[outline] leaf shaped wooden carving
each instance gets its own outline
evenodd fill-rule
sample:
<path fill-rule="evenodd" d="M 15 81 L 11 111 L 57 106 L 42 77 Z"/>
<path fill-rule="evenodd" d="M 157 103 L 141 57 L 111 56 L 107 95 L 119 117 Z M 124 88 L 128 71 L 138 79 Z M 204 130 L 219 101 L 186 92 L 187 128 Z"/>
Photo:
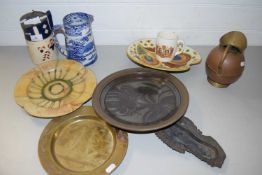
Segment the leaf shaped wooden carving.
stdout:
<path fill-rule="evenodd" d="M 226 157 L 226 155 L 222 148 L 215 139 L 214 139 L 210 136 L 206 136 L 202 135 L 202 132 L 198 129 L 197 128 L 191 120 L 186 117 L 182 117 L 180 120 L 170 127 L 160 131 L 156 132 L 156 135 L 166 144 L 171 148 L 181 153 L 185 153 L 185 151 L 190 152 L 203 161 L 204 161 L 213 167 L 213 166 L 221 168 Z"/>

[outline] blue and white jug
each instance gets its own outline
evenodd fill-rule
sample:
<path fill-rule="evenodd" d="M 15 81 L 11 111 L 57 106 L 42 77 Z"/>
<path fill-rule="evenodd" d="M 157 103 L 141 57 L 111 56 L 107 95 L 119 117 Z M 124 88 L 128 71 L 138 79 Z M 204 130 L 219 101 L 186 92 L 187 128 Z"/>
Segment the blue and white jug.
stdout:
<path fill-rule="evenodd" d="M 71 13 L 67 15 L 63 18 L 63 26 L 61 25 L 57 25 L 54 27 L 55 39 L 55 44 L 59 51 L 65 56 L 69 59 L 72 59 L 77 61 L 81 63 L 86 66 L 93 64 L 96 61 L 97 57 L 96 49 L 94 41 L 94 37 L 93 37 L 91 25 L 93 21 L 93 16 L 82 12 L 78 12 L 74 13 Z M 59 43 L 57 38 L 56 36 L 59 32 L 65 36 L 65 43 L 66 49 L 64 50 Z"/>

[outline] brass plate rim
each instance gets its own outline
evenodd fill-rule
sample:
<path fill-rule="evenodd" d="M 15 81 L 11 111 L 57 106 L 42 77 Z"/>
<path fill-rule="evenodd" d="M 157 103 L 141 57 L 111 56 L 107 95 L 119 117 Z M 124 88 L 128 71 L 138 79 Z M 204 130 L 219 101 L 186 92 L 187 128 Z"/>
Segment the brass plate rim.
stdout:
<path fill-rule="evenodd" d="M 106 77 L 101 81 L 98 84 L 93 94 L 92 103 L 92 105 L 97 114 L 107 122 L 111 125 L 112 125 L 123 130 L 125 130 L 131 132 L 139 132 L 143 133 L 149 132 L 153 132 L 160 129 L 167 127 L 171 125 L 181 118 L 185 113 L 188 107 L 189 101 L 189 95 L 187 90 L 183 83 L 177 78 L 176 77 L 171 75 L 166 72 L 161 71 L 147 68 L 131 68 L 127 69 L 124 69 L 116 72 Z M 163 76 L 171 82 L 177 89 L 181 97 L 181 102 L 179 106 L 177 111 L 170 117 L 166 120 L 154 124 L 146 125 L 131 125 L 114 119 L 103 111 L 100 104 L 100 99 L 102 92 L 110 82 L 117 78 L 135 74 L 135 73 L 139 75 L 146 74 L 152 74 L 150 73 L 158 74 Z"/>
<path fill-rule="evenodd" d="M 48 123 L 41 135 L 38 144 L 38 155 L 40 162 L 42 166 L 48 174 L 57 175 L 65 175 L 63 174 L 72 175 L 97 175 L 106 174 L 104 175 L 110 174 L 120 165 L 124 158 L 127 152 L 128 144 L 128 136 L 127 132 L 113 128 L 100 118 L 97 115 L 91 106 L 82 106 L 77 110 L 71 113 L 59 118 L 54 119 Z M 108 128 L 111 132 L 114 137 L 114 146 L 112 151 L 108 159 L 101 165 L 95 169 L 90 171 L 73 171 L 65 168 L 58 163 L 52 152 L 52 145 L 54 134 L 56 134 L 59 129 L 63 125 L 67 126 L 69 121 L 69 120 L 73 121 L 80 117 L 84 117 L 87 119 L 94 119 L 100 122 Z M 109 169 L 110 171 L 107 172 L 107 168 L 112 165 L 113 163 L 113 168 Z M 43 150 L 42 148 L 46 148 Z"/>

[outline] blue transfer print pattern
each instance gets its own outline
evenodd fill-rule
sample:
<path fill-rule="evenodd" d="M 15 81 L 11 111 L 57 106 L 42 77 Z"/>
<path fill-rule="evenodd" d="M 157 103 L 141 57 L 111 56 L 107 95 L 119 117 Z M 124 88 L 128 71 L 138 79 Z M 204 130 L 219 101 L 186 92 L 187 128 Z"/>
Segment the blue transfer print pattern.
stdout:
<path fill-rule="evenodd" d="M 78 13 L 72 13 L 65 16 L 63 20 L 64 26 L 64 30 L 66 41 L 66 52 L 62 50 L 62 49 L 59 45 L 57 40 L 56 39 L 56 44 L 58 48 L 61 52 L 63 54 L 70 59 L 76 60 L 86 66 L 93 64 L 96 61 L 97 57 L 95 44 L 93 36 L 91 26 L 92 21 L 93 23 L 93 16 L 91 15 L 80 12 L 76 12 Z"/>

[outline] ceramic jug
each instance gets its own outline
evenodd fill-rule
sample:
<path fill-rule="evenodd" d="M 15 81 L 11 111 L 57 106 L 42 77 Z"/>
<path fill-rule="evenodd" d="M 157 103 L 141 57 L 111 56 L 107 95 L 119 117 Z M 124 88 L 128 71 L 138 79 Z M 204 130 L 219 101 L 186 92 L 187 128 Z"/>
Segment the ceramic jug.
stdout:
<path fill-rule="evenodd" d="M 32 61 L 35 64 L 39 64 L 50 60 L 57 59 L 58 55 L 58 53 L 54 46 L 53 29 L 53 25 L 52 16 L 50 11 L 45 12 L 37 11 L 33 11 L 23 15 L 20 19 L 20 23 L 23 30 L 25 39 L 27 44 L 28 51 Z"/>
<path fill-rule="evenodd" d="M 207 78 L 209 83 L 216 87 L 226 87 L 238 80 L 240 76 L 241 76 L 245 66 L 244 50 L 246 49 L 247 45 L 247 40 L 245 36 L 242 32 L 236 31 L 232 31 L 228 33 L 227 33 L 220 38 L 220 42 L 218 46 L 212 49 L 207 58 L 206 63 L 206 70 Z"/>
<path fill-rule="evenodd" d="M 56 25 L 54 30 L 55 36 L 55 44 L 59 51 L 66 57 L 70 59 L 76 60 L 86 66 L 93 64 L 96 61 L 97 57 L 96 49 L 94 41 L 94 37 L 93 37 L 91 25 L 93 21 L 93 17 L 92 15 L 80 12 L 74 12 L 76 13 L 71 13 L 67 15 L 63 18 L 63 25 Z M 60 33 L 64 35 L 65 39 L 65 45 L 66 49 L 64 50 L 59 43 L 57 38 L 56 35 Z"/>

